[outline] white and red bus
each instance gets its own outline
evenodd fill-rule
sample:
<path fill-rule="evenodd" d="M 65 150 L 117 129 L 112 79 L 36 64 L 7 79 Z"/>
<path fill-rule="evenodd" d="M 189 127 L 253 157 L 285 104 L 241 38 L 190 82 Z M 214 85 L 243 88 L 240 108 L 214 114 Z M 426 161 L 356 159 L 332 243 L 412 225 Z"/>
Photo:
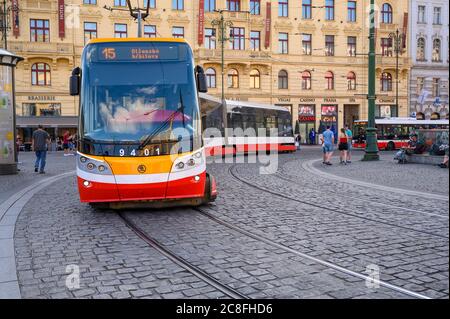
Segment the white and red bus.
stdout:
<path fill-rule="evenodd" d="M 431 120 L 419 120 L 415 118 L 384 118 L 375 120 L 375 125 L 377 129 L 377 136 L 378 148 L 381 150 L 394 150 L 406 146 L 409 140 L 409 137 L 412 132 L 418 132 L 419 129 L 449 129 L 449 119 Z M 354 121 L 353 134 L 353 148 L 365 149 L 366 145 L 366 135 L 367 121 L 363 120 Z"/>
<path fill-rule="evenodd" d="M 204 131 L 212 128 L 221 133 L 214 136 L 206 136 L 204 133 L 204 143 L 207 156 L 243 153 L 262 151 L 294 152 L 296 150 L 292 124 L 292 117 L 290 111 L 283 107 L 249 102 L 226 100 L 225 104 L 227 109 L 227 126 L 233 130 L 233 135 L 227 137 L 227 144 L 225 140 L 223 126 L 223 111 L 221 99 L 203 93 L 199 93 L 202 119 L 202 127 Z M 248 136 L 245 134 L 252 130 L 256 132 L 255 136 Z M 272 129 L 277 129 L 277 135 L 270 134 Z M 260 133 L 264 131 L 264 135 Z"/>

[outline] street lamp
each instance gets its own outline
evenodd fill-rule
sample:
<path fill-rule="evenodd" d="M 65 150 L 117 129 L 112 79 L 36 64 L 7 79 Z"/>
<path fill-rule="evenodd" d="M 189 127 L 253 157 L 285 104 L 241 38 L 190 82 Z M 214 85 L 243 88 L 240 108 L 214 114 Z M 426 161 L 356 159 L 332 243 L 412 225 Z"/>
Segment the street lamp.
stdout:
<path fill-rule="evenodd" d="M 0 49 L 0 175 L 7 174 L 15 174 L 18 172 L 17 165 L 17 154 L 15 136 L 16 138 L 15 127 L 15 89 L 14 85 L 15 81 L 14 72 L 17 63 L 24 59 L 5 50 Z"/>
<path fill-rule="evenodd" d="M 394 49 L 396 56 L 396 108 L 398 113 L 399 107 L 398 103 L 399 95 L 398 91 L 399 81 L 398 82 L 399 75 L 399 54 L 403 53 L 404 35 L 402 32 L 401 34 L 397 28 L 396 32 L 392 32 L 389 34 L 389 38 L 394 47 Z"/>
<path fill-rule="evenodd" d="M 231 40 L 231 37 L 225 37 L 226 32 L 225 32 L 228 27 L 231 28 L 234 24 L 230 21 L 225 21 L 223 13 L 228 10 L 216 10 L 220 15 L 220 19 L 215 19 L 211 21 L 211 25 L 219 28 L 220 32 L 219 40 L 221 44 L 221 77 L 222 83 L 221 90 L 222 112 L 224 131 L 225 146 L 228 142 L 227 133 L 228 122 L 227 124 L 227 111 L 224 93 L 225 79 L 225 74 L 224 72 L 225 68 L 224 63 L 225 65 L 224 59 L 225 41 Z"/>
<path fill-rule="evenodd" d="M 366 136 L 366 143 L 365 154 L 362 160 L 365 161 L 370 161 L 379 160 L 377 140 L 375 124 L 375 99 L 376 101 L 375 89 L 376 75 L 375 77 L 376 65 L 375 38 L 375 0 L 371 0 L 370 5 L 370 27 L 369 46 L 368 81 L 368 124 Z"/>

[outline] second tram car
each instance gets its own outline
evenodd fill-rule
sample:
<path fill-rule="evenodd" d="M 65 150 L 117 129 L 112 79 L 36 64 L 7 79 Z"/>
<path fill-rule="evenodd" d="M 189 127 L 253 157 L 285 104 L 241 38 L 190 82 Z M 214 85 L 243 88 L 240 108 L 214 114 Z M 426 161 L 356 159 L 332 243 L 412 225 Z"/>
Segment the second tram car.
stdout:
<path fill-rule="evenodd" d="M 216 98 L 204 93 L 200 93 L 200 105 L 202 117 L 202 125 L 204 132 L 204 142 L 207 155 L 241 154 L 251 152 L 263 151 L 284 152 L 293 152 L 296 150 L 294 134 L 293 133 L 291 113 L 284 107 L 247 102 L 230 100 L 225 100 L 227 119 L 227 126 L 233 131 L 225 142 L 224 125 L 223 121 L 224 115 L 221 99 Z M 212 132 L 211 128 L 220 134 L 208 136 L 208 132 Z"/>
<path fill-rule="evenodd" d="M 82 66 L 73 70 L 70 82 L 71 95 L 80 95 L 79 136 L 77 163 L 78 187 L 81 201 L 115 208 L 149 206 L 198 205 L 215 199 L 217 193 L 214 178 L 206 172 L 206 161 L 202 138 L 198 92 L 206 92 L 206 83 L 202 67 L 195 67 L 191 48 L 184 39 L 134 38 L 91 40 L 84 49 L 82 56 Z"/>

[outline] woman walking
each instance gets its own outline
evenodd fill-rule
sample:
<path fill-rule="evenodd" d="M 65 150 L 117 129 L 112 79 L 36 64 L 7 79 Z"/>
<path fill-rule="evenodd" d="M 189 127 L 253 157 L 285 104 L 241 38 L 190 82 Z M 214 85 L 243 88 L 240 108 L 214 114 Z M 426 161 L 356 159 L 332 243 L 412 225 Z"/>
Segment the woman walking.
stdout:
<path fill-rule="evenodd" d="M 340 152 L 340 163 L 343 164 L 347 165 L 347 161 L 348 141 L 348 136 L 347 136 L 345 128 L 343 128 L 340 130 L 339 139 L 339 143 L 338 148 Z"/>

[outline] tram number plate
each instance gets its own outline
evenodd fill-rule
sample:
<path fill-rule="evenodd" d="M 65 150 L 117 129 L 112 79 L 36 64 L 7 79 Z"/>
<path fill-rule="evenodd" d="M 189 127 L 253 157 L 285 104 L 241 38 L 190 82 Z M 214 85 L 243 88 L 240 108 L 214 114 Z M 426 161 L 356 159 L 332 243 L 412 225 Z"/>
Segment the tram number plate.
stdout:
<path fill-rule="evenodd" d="M 159 147 L 146 148 L 142 150 L 138 150 L 134 148 L 126 149 L 123 148 L 119 149 L 119 156 L 123 157 L 126 156 L 157 156 L 161 154 L 160 147 L 158 146 Z"/>

